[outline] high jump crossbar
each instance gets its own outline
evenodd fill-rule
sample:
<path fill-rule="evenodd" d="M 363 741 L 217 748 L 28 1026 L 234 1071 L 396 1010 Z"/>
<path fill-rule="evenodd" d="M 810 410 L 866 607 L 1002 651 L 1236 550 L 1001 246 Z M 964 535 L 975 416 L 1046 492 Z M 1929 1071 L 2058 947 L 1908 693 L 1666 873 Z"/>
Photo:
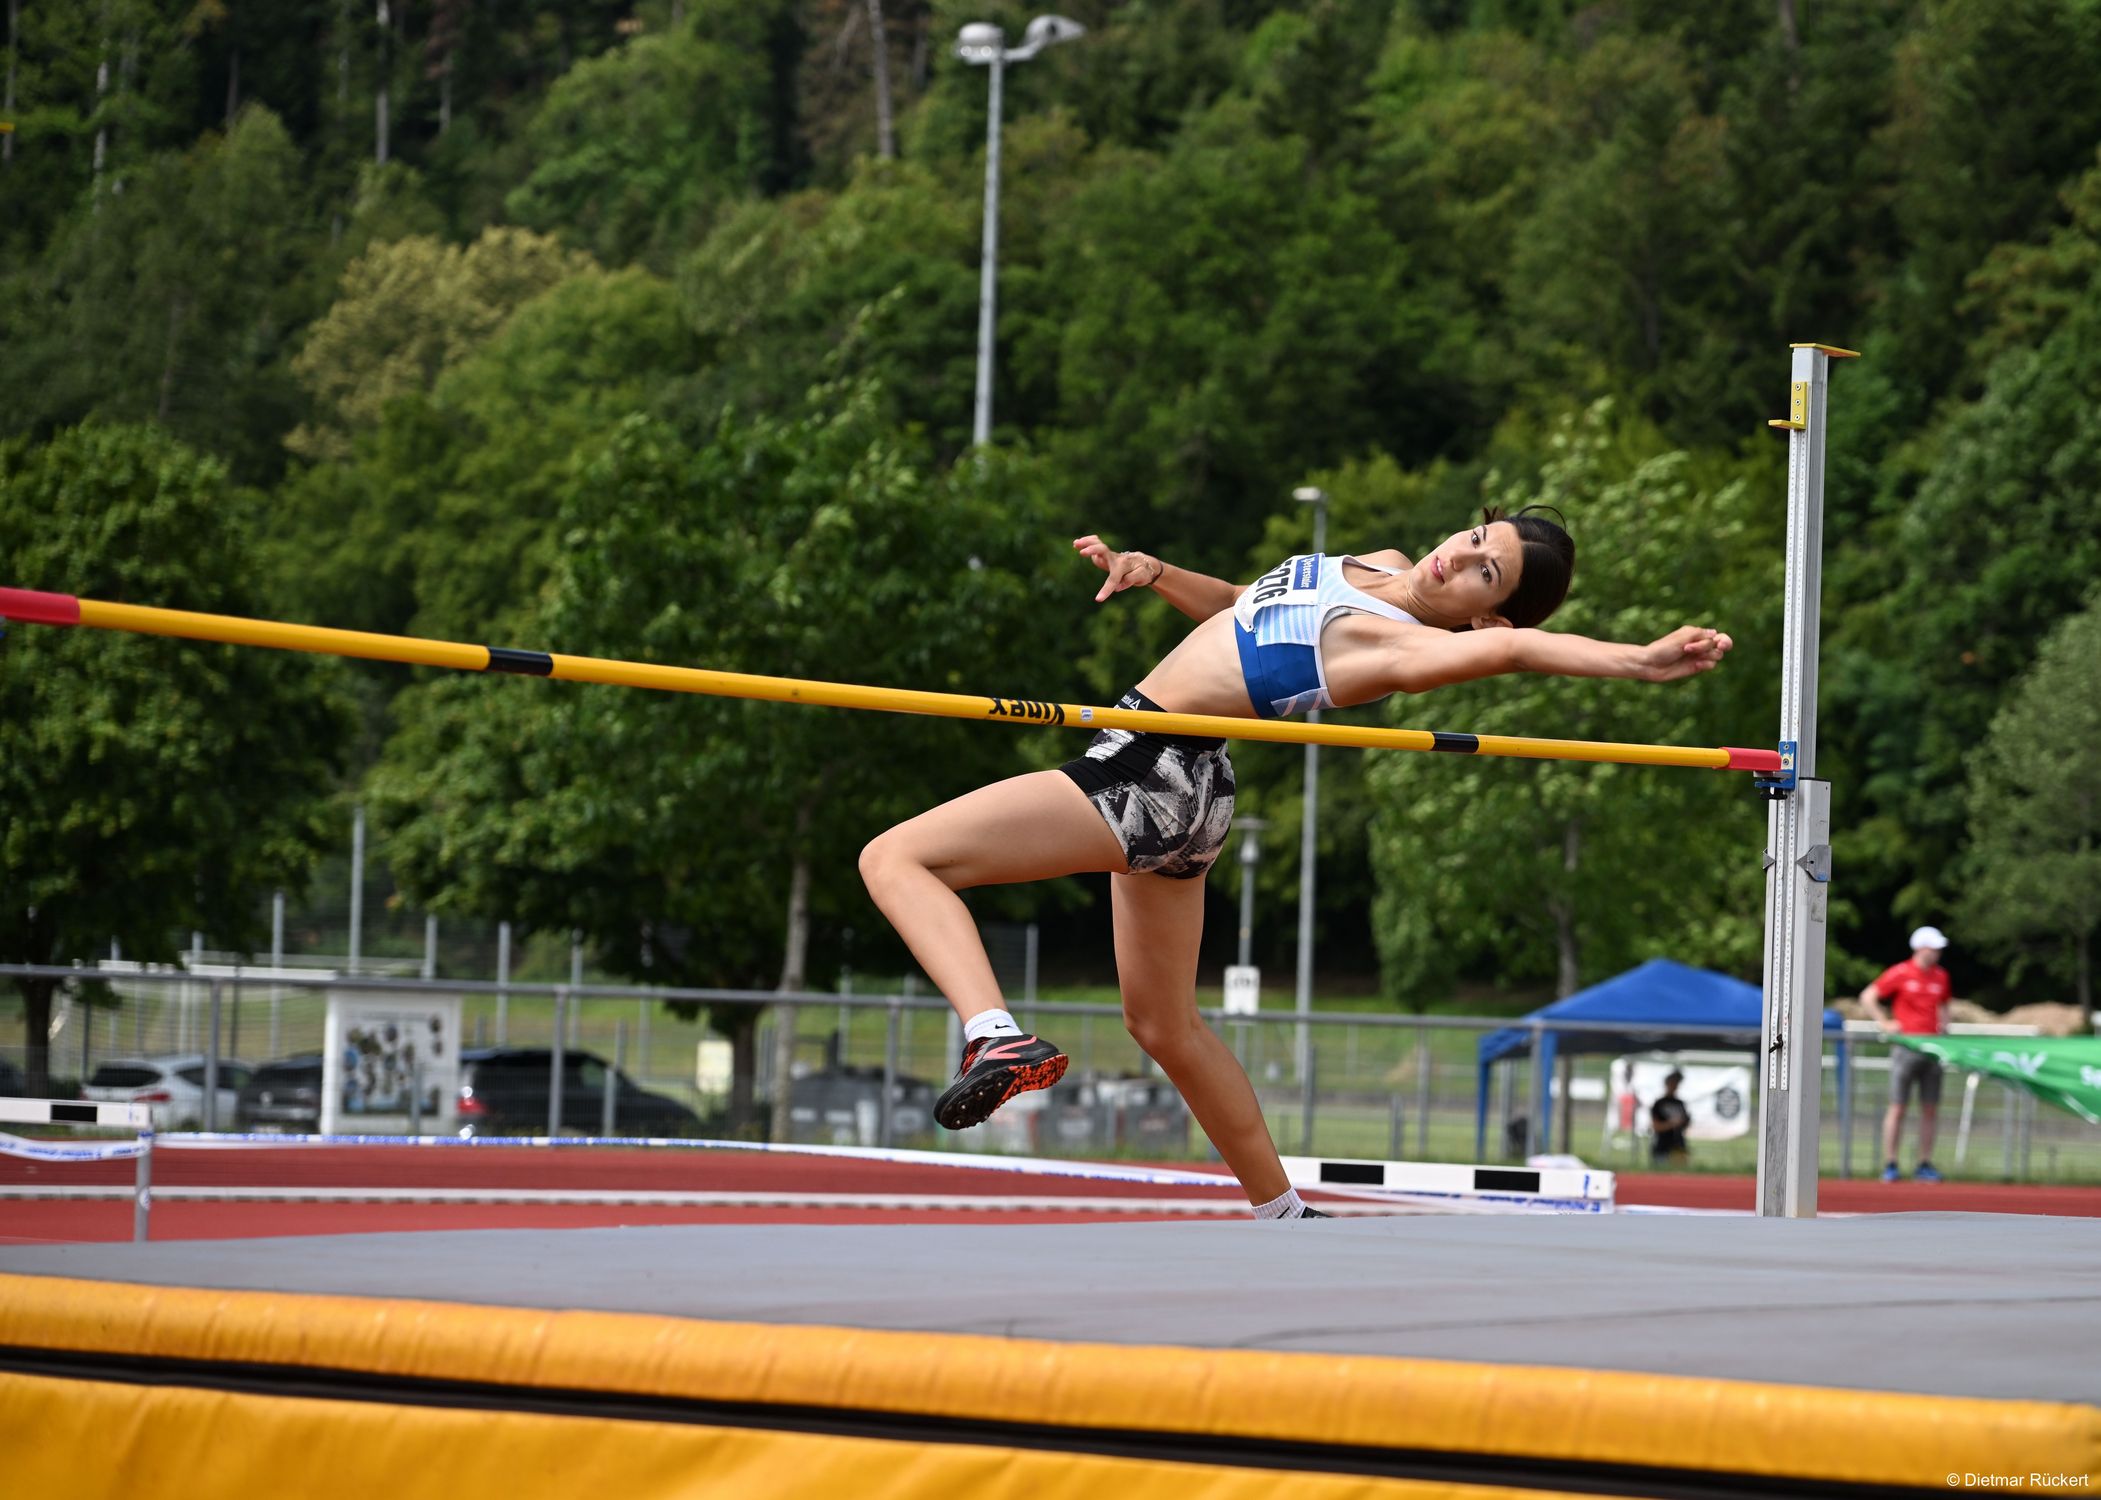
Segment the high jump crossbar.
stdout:
<path fill-rule="evenodd" d="M 1469 734 L 1172 713 L 844 684 L 484 646 L 102 601 L 0 586 L 0 619 L 45 625 L 74 626 L 479 672 L 510 673 L 569 681 L 828 707 L 906 713 L 1012 724 L 1106 728 L 1207 737 L 1520 758 L 1779 773 L 1784 763 L 1778 750 L 1692 747 Z"/>

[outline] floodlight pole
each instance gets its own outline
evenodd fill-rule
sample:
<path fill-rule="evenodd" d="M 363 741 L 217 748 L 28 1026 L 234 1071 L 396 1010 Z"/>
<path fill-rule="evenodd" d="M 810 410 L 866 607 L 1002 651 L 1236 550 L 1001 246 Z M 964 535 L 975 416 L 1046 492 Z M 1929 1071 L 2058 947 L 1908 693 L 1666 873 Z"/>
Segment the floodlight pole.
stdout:
<path fill-rule="evenodd" d="M 1002 28 L 982 21 L 964 26 L 959 33 L 955 54 L 968 64 L 988 66 L 990 72 L 981 270 L 981 293 L 972 446 L 981 448 L 990 440 L 996 301 L 1003 77 L 1006 65 L 1030 59 L 1047 46 L 1079 38 L 1086 30 L 1078 23 L 1059 16 L 1039 16 L 1031 22 L 1019 47 L 1007 48 Z"/>
<path fill-rule="evenodd" d="M 1854 353 L 1822 345 L 1794 345 L 1789 417 L 1768 424 L 1788 435 L 1788 508 L 1786 532 L 1779 773 L 1757 778 L 1770 803 L 1767 849 L 1762 1040 L 1763 1089 L 1757 1203 L 1760 1216 L 1814 1217 L 1817 1211 L 1825 964 L 1831 867 L 1829 782 L 1815 778 L 1817 672 L 1820 631 L 1821 543 L 1829 363 Z"/>
<path fill-rule="evenodd" d="M 972 446 L 981 448 L 989 441 L 991 422 L 998 241 L 1000 176 L 1000 146 L 1005 48 L 994 49 L 989 59 L 989 94 L 981 262 L 981 293 Z"/>

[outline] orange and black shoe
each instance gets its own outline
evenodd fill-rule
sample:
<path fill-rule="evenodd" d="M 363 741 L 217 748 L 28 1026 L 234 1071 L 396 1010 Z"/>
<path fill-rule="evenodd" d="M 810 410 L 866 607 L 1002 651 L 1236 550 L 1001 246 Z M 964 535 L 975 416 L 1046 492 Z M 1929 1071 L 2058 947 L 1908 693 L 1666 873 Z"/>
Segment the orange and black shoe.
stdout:
<path fill-rule="evenodd" d="M 981 1123 L 1015 1094 L 1054 1086 L 1063 1076 L 1070 1060 L 1051 1044 L 1030 1035 L 984 1037 L 967 1044 L 956 1078 L 935 1104 L 935 1121 L 948 1130 L 961 1130 Z"/>

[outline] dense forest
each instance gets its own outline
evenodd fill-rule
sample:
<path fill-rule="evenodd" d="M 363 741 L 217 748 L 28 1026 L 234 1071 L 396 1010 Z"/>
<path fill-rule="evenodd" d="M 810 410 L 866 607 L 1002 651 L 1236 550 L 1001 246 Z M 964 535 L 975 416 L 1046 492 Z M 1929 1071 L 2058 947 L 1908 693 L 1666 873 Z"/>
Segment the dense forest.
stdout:
<path fill-rule="evenodd" d="M 992 19 L 1018 39 L 1033 10 L 962 0 L 9 0 L 0 180 L 0 584 L 397 633 L 900 686 L 1109 702 L 1185 622 L 1143 594 L 1100 605 L 1069 540 L 1085 531 L 1241 580 L 1312 538 L 1297 485 L 1328 491 L 1330 550 L 1418 549 L 1488 504 L 1556 504 L 1578 540 L 1576 588 L 1554 627 L 1641 640 L 1691 620 L 1737 635 L 1726 670 L 1676 688 L 1507 678 L 1361 712 L 1376 723 L 1563 737 L 1763 745 L 1775 735 L 1780 586 L 1788 343 L 1816 339 L 1863 352 L 1832 377 L 1819 771 L 1834 783 L 1836 992 L 1892 961 L 1912 923 L 1947 925 L 1961 993 L 2089 1000 L 2088 944 L 2101 911 L 2101 740 L 2070 706 L 2101 701 L 2101 663 L 2051 640 L 2094 612 L 2101 505 L 2101 12 L 2094 0 L 1598 0 L 1068 0 L 1086 35 L 1007 70 L 994 433 L 971 449 L 988 77 L 953 54 L 960 26 Z M 863 966 L 888 971 L 854 855 L 886 823 L 978 781 L 1070 754 L 1070 736 L 432 673 L 22 627 L 0 647 L 0 957 L 36 961 L 169 953 L 196 928 L 251 946 L 272 885 L 303 882 L 365 804 L 406 899 L 439 912 L 583 931 L 608 970 L 664 981 L 767 985 L 829 970 L 852 929 Z M 1571 988 L 1654 954 L 1756 974 L 1765 810 L 1734 776 L 1331 752 L 1322 763 L 1323 963 L 1375 967 L 1393 1004 L 1440 1001 L 1462 980 Z M 1262 950 L 1288 967 L 1300 797 L 1297 751 L 1238 751 L 1244 810 L 1270 819 Z M 985 912 L 1050 914 L 1108 969 L 1101 914 L 1079 888 L 984 900 Z M 1212 927 L 1228 952 L 1234 877 L 1220 876 Z"/>

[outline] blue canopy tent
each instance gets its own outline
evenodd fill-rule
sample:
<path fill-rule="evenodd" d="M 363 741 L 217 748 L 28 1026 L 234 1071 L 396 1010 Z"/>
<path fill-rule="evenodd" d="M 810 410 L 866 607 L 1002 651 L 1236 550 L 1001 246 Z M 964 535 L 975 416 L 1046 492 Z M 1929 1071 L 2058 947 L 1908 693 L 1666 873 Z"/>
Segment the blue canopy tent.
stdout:
<path fill-rule="evenodd" d="M 1552 1146 L 1546 1084 L 1560 1055 L 1676 1048 L 1702 1044 L 1734 1045 L 1715 1036 L 1715 1028 L 1732 1028 L 1751 1034 L 1745 1049 L 1756 1053 L 1762 1021 L 1762 992 L 1757 985 L 1664 959 L 1655 959 L 1523 1017 L 1519 1023 L 1482 1036 L 1478 1044 L 1476 1155 L 1485 1151 L 1490 1071 L 1495 1062 L 1533 1052 L 1535 1040 L 1533 1105 L 1536 1137 L 1543 1150 Z M 1849 1061 L 1841 1016 L 1828 1008 L 1824 1013 L 1824 1032 L 1836 1040 L 1841 1093 Z M 1584 1029 L 1556 1030 L 1557 1024 L 1578 1025 Z"/>

